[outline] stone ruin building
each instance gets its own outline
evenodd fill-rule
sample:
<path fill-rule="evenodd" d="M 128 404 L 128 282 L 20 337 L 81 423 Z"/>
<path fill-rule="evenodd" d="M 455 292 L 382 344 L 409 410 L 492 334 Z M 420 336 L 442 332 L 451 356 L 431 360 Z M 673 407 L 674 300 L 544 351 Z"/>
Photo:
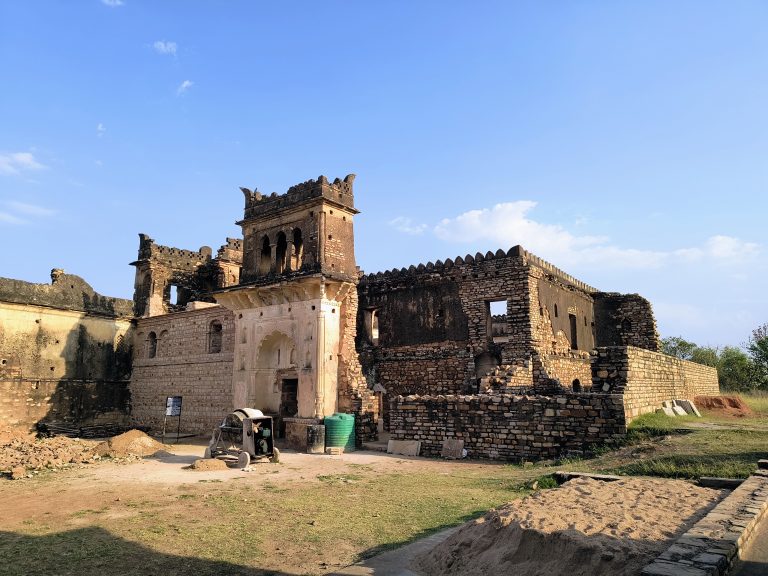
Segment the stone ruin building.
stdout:
<path fill-rule="evenodd" d="M 263 195 L 242 187 L 245 203 L 241 239 L 229 239 L 215 254 L 207 247 L 193 251 L 161 246 L 142 233 L 140 238 L 132 316 L 123 301 L 111 299 L 111 316 L 100 307 L 77 307 L 80 334 L 89 313 L 112 326 L 111 354 L 130 354 L 130 383 L 103 375 L 103 386 L 122 391 L 104 404 L 104 414 L 122 413 L 133 422 L 157 428 L 162 424 L 166 396 L 184 397 L 184 430 L 207 434 L 234 407 L 251 406 L 273 415 L 288 435 L 337 411 L 355 413 L 359 440 L 370 440 L 386 429 L 394 439 L 419 441 L 424 454 L 439 454 L 446 439 L 461 442 L 473 456 L 506 459 L 552 456 L 620 436 L 634 416 L 659 408 L 664 401 L 718 393 L 716 370 L 662 355 L 651 304 L 641 296 L 598 291 L 519 247 L 364 275 L 355 264 L 353 175 L 331 182 L 323 176 L 292 187 L 284 194 Z M 22 378 L 9 386 L 7 365 L 24 364 L 8 341 L 34 340 L 36 354 L 50 355 L 55 350 L 17 315 L 7 324 L 7 308 L 36 306 L 32 292 L 54 290 L 57 284 L 14 289 L 11 280 L 0 280 L 0 341 L 2 408 L 8 407 L 7 397 L 23 396 L 45 367 L 30 364 L 31 380 Z M 15 403 L 14 416 L 0 412 L 4 418 L 28 424 L 42 412 L 21 413 Z M 58 300 L 40 301 L 49 315 L 58 314 Z M 108 302 L 82 287 L 85 301 Z M 63 417 L 61 409 L 43 417 Z M 126 392 L 130 392 L 130 414 L 126 408 Z M 76 352 L 58 350 L 63 357 Z"/>

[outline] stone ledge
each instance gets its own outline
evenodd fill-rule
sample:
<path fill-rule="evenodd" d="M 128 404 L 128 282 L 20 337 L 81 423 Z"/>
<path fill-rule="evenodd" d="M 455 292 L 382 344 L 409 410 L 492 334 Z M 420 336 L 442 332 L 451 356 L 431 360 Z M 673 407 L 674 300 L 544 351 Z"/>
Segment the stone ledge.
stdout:
<path fill-rule="evenodd" d="M 728 574 L 760 522 L 768 520 L 768 475 L 759 470 L 745 481 L 708 513 L 655 560 L 641 571 L 643 576 L 668 576 L 679 575 L 702 576 L 724 576 Z"/>

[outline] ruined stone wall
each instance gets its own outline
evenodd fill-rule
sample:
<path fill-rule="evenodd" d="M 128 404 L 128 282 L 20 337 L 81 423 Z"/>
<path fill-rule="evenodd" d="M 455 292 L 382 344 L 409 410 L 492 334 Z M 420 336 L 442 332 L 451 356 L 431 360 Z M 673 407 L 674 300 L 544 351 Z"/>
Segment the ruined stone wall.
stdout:
<path fill-rule="evenodd" d="M 627 421 L 645 413 L 652 412 L 661 407 L 663 401 L 678 399 L 691 399 L 697 395 L 716 395 L 720 394 L 716 369 L 636 347 L 600 347 L 592 362 L 592 390 L 623 395 Z"/>
<path fill-rule="evenodd" d="M 342 304 L 341 311 L 341 335 L 339 345 L 338 386 L 338 404 L 339 412 L 355 413 L 356 440 L 360 446 L 363 441 L 375 441 L 378 437 L 378 431 L 379 407 L 377 399 L 371 390 L 363 373 L 355 345 L 356 324 L 358 305 L 358 298 L 356 289 L 352 289 Z"/>
<path fill-rule="evenodd" d="M 129 402 L 127 385 L 131 369 L 131 301 L 100 296 L 82 278 L 54 269 L 51 284 L 39 284 L 0 278 L 0 423 L 29 429 L 41 421 L 65 421 L 72 424 L 87 425 L 97 422 L 116 422 L 126 418 Z"/>
<path fill-rule="evenodd" d="M 590 387 L 592 376 L 590 354 L 586 352 L 570 351 L 565 353 L 534 356 L 534 382 L 542 383 L 549 379 L 555 379 L 563 388 L 572 388 L 580 386 L 584 389 Z"/>
<path fill-rule="evenodd" d="M 357 343 L 369 381 L 379 382 L 396 393 L 455 393 L 472 391 L 478 379 L 498 365 L 508 365 L 541 355 L 534 378 L 539 383 L 548 384 L 554 379 L 569 387 L 575 379 L 590 381 L 590 370 L 586 354 L 594 345 L 593 289 L 517 246 L 506 252 L 487 253 L 364 276 L 359 286 L 360 302 Z M 491 315 L 491 302 L 504 302 L 506 313 Z M 373 314 L 378 320 L 378 337 L 375 342 L 371 331 Z"/>
<path fill-rule="evenodd" d="M 586 394 L 567 394 L 553 397 L 541 396 L 485 395 L 463 396 L 419 396 L 397 397 L 392 400 L 390 418 L 392 438 L 398 440 L 421 440 L 423 455 L 437 456 L 441 453 L 443 439 L 463 439 L 469 458 L 483 458 L 514 461 L 555 457 L 570 454 L 579 454 L 591 446 L 608 440 L 619 439 L 627 432 L 621 395 Z"/>
<path fill-rule="evenodd" d="M 189 302 L 198 301 L 213 302 L 212 290 L 238 284 L 240 280 L 240 268 L 242 264 L 243 252 L 242 240 L 227 238 L 227 243 L 218 250 L 216 259 L 212 259 L 212 248 L 203 245 L 198 251 L 159 245 L 151 238 L 145 234 L 139 234 L 140 240 L 137 260 L 131 263 L 136 269 L 134 288 L 134 315 L 141 317 L 160 315 L 183 310 Z M 175 300 L 172 294 L 175 288 L 176 293 Z"/>
<path fill-rule="evenodd" d="M 135 343 L 136 354 L 130 386 L 132 398 L 132 417 L 135 422 L 157 429 L 162 427 L 166 396 L 183 396 L 182 419 L 182 431 L 208 434 L 232 409 L 232 383 L 234 336 L 234 318 L 231 312 L 219 306 L 212 306 L 198 310 L 140 319 L 136 328 Z M 214 321 L 221 324 L 221 352 L 210 351 L 211 328 Z M 155 357 L 150 357 L 150 333 L 155 333 L 157 340 Z"/>
<path fill-rule="evenodd" d="M 646 299 L 636 294 L 594 293 L 594 297 L 596 332 L 595 346 L 631 346 L 654 351 L 659 351 L 659 337 L 651 305 Z"/>

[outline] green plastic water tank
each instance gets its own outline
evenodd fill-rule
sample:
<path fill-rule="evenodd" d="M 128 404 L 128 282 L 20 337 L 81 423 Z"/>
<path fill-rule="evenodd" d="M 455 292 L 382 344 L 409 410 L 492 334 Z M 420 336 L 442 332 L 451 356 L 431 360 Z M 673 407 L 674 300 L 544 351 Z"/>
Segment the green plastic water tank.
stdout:
<path fill-rule="evenodd" d="M 354 428 L 355 416 L 350 414 L 337 413 L 324 419 L 325 429 L 325 443 L 326 447 L 342 447 L 347 451 L 355 450 L 355 430 Z"/>

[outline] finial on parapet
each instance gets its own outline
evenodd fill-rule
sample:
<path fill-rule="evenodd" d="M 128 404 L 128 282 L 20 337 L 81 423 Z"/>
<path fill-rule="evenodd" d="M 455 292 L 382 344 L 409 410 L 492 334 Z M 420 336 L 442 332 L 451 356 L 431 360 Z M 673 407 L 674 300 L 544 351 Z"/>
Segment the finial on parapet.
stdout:
<path fill-rule="evenodd" d="M 246 207 L 251 203 L 262 200 L 262 196 L 255 187 L 253 191 L 245 187 L 240 187 L 240 189 L 243 193 L 245 198 L 246 203 Z"/>

